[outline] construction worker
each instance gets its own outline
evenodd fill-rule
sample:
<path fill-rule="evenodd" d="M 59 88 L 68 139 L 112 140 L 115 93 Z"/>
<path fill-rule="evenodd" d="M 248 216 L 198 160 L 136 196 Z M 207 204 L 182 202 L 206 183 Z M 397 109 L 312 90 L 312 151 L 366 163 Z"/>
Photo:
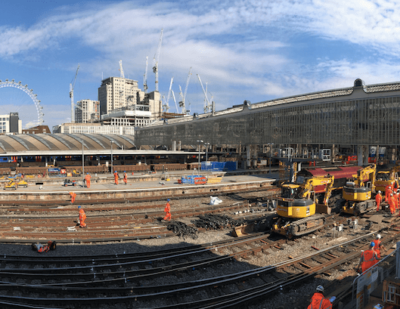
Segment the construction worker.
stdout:
<path fill-rule="evenodd" d="M 380 204 L 382 200 L 381 191 L 378 191 L 378 195 L 377 193 L 375 197 L 376 201 L 377 207 L 377 213 L 380 209 Z"/>
<path fill-rule="evenodd" d="M 118 185 L 118 175 L 117 171 L 114 171 L 114 177 L 115 185 Z"/>
<path fill-rule="evenodd" d="M 127 174 L 125 170 L 124 172 L 124 176 L 123 180 L 125 184 L 126 186 L 127 184 L 128 179 L 127 178 Z"/>
<path fill-rule="evenodd" d="M 38 253 L 48 252 L 50 250 L 55 250 L 56 248 L 56 241 L 48 241 L 47 245 L 43 245 L 39 243 L 35 244 L 33 242 L 31 246 L 32 250 L 39 252 Z"/>
<path fill-rule="evenodd" d="M 399 207 L 399 203 L 398 198 L 399 196 L 397 192 L 395 190 L 393 194 L 394 199 L 395 209 L 396 211 Z"/>
<path fill-rule="evenodd" d="M 73 204 L 75 201 L 76 195 L 77 197 L 76 193 L 72 192 L 69 192 L 69 193 L 71 197 L 71 203 Z"/>
<path fill-rule="evenodd" d="M 90 188 L 91 181 L 91 177 L 88 172 L 86 176 L 85 175 L 86 187 L 89 188 Z"/>
<path fill-rule="evenodd" d="M 82 206 L 78 206 L 79 214 L 79 223 L 78 221 L 80 228 L 85 228 L 88 226 L 85 224 L 86 216 L 86 215 L 84 211 L 81 207 Z"/>
<path fill-rule="evenodd" d="M 168 221 L 172 220 L 171 219 L 171 215 L 170 211 L 171 209 L 169 201 L 170 203 L 170 199 L 167 199 L 167 201 L 164 211 L 166 214 L 164 218 L 163 219 L 163 220 Z"/>
<path fill-rule="evenodd" d="M 398 208 L 400 208 L 400 190 L 397 190 L 397 198 Z"/>
<path fill-rule="evenodd" d="M 390 194 L 388 202 L 389 202 L 390 213 L 393 215 L 395 212 L 395 203 L 393 195 L 394 194 Z"/>
<path fill-rule="evenodd" d="M 371 242 L 369 250 L 366 250 L 361 253 L 361 256 L 359 264 L 357 268 L 358 272 L 360 269 L 360 265 L 361 267 L 361 273 L 363 273 L 371 267 L 375 265 L 379 259 L 377 253 L 374 249 L 375 245 L 375 243 L 373 242 Z"/>
<path fill-rule="evenodd" d="M 311 299 L 311 304 L 306 308 L 309 309 L 332 309 L 332 305 L 331 300 L 327 298 L 325 298 L 324 293 L 324 288 L 322 285 L 318 285 L 320 286 L 317 286 L 316 291 L 313 295 Z M 333 300 L 336 298 L 334 297 L 330 298 Z"/>
<path fill-rule="evenodd" d="M 386 186 L 385 189 L 385 201 L 388 202 L 389 202 L 390 194 L 392 193 L 391 186 Z"/>
<path fill-rule="evenodd" d="M 380 238 L 381 240 L 381 236 L 379 233 L 374 241 L 375 244 L 374 249 L 377 254 L 377 255 L 380 260 L 381 256 L 381 250 L 385 250 L 384 246 L 382 244 Z"/>

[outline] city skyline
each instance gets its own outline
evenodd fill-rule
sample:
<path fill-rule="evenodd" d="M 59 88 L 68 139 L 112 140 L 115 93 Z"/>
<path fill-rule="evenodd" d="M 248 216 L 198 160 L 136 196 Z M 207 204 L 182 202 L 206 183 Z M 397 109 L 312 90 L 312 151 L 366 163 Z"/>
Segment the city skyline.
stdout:
<path fill-rule="evenodd" d="M 151 69 L 158 42 L 160 30 L 165 29 L 159 65 L 161 94 L 167 94 L 171 77 L 174 77 L 174 93 L 179 93 L 178 85 L 184 87 L 189 67 L 194 68 L 186 100 L 192 103 L 191 112 L 202 112 L 204 98 L 195 74 L 200 74 L 203 83 L 208 82 L 209 91 L 213 94 L 218 110 L 242 103 L 246 99 L 254 103 L 274 98 L 341 87 L 350 87 L 356 78 L 361 78 L 368 84 L 397 81 L 400 68 L 396 54 L 400 29 L 395 13 L 400 4 L 384 1 L 360 1 L 355 4 L 344 1 L 297 1 L 260 3 L 248 1 L 235 1 L 216 4 L 212 2 L 152 1 L 145 5 L 138 1 L 70 1 L 67 6 L 64 1 L 19 1 L 5 4 L 0 16 L 2 21 L 0 27 L 0 80 L 14 79 L 28 85 L 37 95 L 43 107 L 45 124 L 51 126 L 70 120 L 69 83 L 73 80 L 78 62 L 80 67 L 75 89 L 75 102 L 84 99 L 98 100 L 97 93 L 102 77 L 119 76 L 118 60 L 122 60 L 126 77 L 136 80 L 143 90 L 142 80 L 145 68 L 145 57 L 149 57 L 148 78 L 149 92 L 154 90 L 154 75 Z M 5 112 L 12 112 L 13 107 L 2 103 L 0 94 L 0 103 Z M 170 100 L 171 112 L 175 111 L 174 102 Z"/>

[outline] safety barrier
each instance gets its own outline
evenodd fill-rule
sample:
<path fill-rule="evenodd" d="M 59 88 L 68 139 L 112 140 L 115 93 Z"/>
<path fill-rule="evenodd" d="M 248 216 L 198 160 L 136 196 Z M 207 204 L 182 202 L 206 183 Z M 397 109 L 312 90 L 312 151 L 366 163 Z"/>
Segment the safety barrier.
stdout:
<path fill-rule="evenodd" d="M 395 250 L 381 260 L 372 267 L 367 270 L 354 279 L 352 287 L 352 308 L 360 309 L 365 307 L 368 303 L 370 294 L 373 291 L 382 283 L 384 279 L 388 277 L 390 273 L 396 265 L 392 265 L 389 269 L 377 266 L 397 252 Z M 399 246 L 396 247 L 399 248 Z"/>

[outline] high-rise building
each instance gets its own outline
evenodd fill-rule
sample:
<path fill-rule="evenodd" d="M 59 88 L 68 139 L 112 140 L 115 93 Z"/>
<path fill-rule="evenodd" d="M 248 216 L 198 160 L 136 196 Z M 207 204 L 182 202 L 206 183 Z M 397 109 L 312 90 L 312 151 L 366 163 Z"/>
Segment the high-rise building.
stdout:
<path fill-rule="evenodd" d="M 9 133 L 10 131 L 10 124 L 9 126 L 10 119 L 10 115 L 0 115 L 0 133 Z"/>
<path fill-rule="evenodd" d="M 77 102 L 77 106 L 75 109 L 75 122 L 78 123 L 83 123 L 99 121 L 100 119 L 100 102 L 86 99 L 87 100 L 82 100 Z"/>
<path fill-rule="evenodd" d="M 10 114 L 2 115 L 0 115 L 0 133 L 6 134 L 9 133 L 21 133 L 22 131 L 22 122 L 19 118 L 19 114 L 16 112 L 11 112 Z"/>
<path fill-rule="evenodd" d="M 98 89 L 98 97 L 100 104 L 101 115 L 106 114 L 113 110 L 118 109 L 125 107 L 129 105 L 134 105 L 139 103 L 143 100 L 144 96 L 144 92 L 138 88 L 138 82 L 134 80 L 129 79 L 120 77 L 110 77 L 103 80 L 101 85 Z"/>

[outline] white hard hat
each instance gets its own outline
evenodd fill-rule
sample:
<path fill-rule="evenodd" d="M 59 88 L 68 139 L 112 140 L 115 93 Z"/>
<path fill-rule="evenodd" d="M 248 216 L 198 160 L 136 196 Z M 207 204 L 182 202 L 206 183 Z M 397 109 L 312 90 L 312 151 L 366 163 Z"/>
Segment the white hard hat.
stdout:
<path fill-rule="evenodd" d="M 324 287 L 322 285 L 318 285 L 320 286 L 317 286 L 316 291 L 320 292 L 324 292 Z"/>
<path fill-rule="evenodd" d="M 381 192 L 382 191 L 378 191 L 379 195 Z"/>
<path fill-rule="evenodd" d="M 390 196 L 393 196 L 392 192 Z"/>
<path fill-rule="evenodd" d="M 389 186 L 388 189 L 391 189 L 391 186 Z"/>
<path fill-rule="evenodd" d="M 381 239 L 381 235 L 379 234 L 377 234 L 377 239 Z"/>

